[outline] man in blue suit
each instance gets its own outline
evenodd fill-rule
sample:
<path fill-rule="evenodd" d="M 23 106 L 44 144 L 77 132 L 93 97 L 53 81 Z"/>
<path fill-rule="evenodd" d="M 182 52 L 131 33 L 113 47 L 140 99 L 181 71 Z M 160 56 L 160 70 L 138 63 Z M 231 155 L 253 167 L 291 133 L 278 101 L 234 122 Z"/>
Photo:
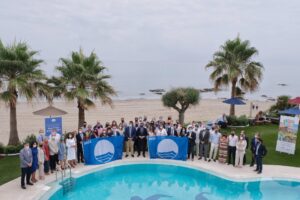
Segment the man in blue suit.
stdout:
<path fill-rule="evenodd" d="M 251 162 L 250 167 L 254 166 L 255 162 L 256 164 L 256 159 L 255 152 L 257 144 L 258 138 L 261 136 L 259 135 L 261 134 L 257 133 L 256 132 L 255 137 L 252 138 L 251 143 L 251 147 L 250 145 L 251 150 L 252 158 Z"/>
<path fill-rule="evenodd" d="M 134 157 L 134 145 L 136 134 L 136 129 L 133 124 L 133 121 L 130 121 L 129 124 L 130 125 L 126 127 L 124 133 L 125 139 L 125 143 L 126 153 L 125 157 L 128 157 L 129 151 L 131 152 L 131 156 Z"/>
<path fill-rule="evenodd" d="M 257 171 L 258 174 L 261 174 L 262 172 L 262 167 L 263 163 L 262 162 L 262 158 L 266 156 L 267 152 L 267 150 L 265 146 L 264 147 L 263 142 L 261 138 L 258 138 L 255 152 L 256 159 L 256 163 L 257 165 L 256 170 L 253 171 Z"/>

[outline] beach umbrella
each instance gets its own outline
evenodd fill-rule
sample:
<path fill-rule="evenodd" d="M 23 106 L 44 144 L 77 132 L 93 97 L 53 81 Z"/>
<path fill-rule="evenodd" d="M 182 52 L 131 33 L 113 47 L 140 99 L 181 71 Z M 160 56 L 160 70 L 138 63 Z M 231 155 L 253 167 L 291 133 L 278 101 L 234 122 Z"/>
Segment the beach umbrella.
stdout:
<path fill-rule="evenodd" d="M 292 107 L 294 108 L 290 108 L 282 111 L 279 111 L 279 114 L 283 114 L 296 115 L 300 115 L 300 109 L 297 107 Z"/>
<path fill-rule="evenodd" d="M 293 104 L 300 104 L 300 97 L 295 97 L 297 98 L 291 99 L 289 100 L 288 103 Z"/>
<path fill-rule="evenodd" d="M 51 105 L 43 109 L 35 111 L 36 112 L 33 112 L 34 115 L 47 116 L 59 116 L 67 114 L 67 112 L 63 110 L 57 108 Z"/>
<path fill-rule="evenodd" d="M 226 100 L 225 100 L 222 102 L 228 104 L 233 105 L 243 105 L 246 103 L 244 102 L 239 98 L 231 98 Z"/>

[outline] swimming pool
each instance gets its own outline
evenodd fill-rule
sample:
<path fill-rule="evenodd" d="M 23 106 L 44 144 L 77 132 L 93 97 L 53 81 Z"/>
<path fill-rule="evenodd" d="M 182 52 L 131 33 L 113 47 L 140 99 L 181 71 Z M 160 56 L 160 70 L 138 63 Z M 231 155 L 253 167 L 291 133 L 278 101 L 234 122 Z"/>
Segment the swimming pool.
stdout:
<path fill-rule="evenodd" d="M 292 200 L 300 199 L 300 182 L 292 181 L 278 181 L 274 180 L 264 181 L 239 181 L 237 182 L 219 177 L 193 168 L 164 164 L 131 164 L 116 166 L 100 170 L 80 177 L 76 179 L 76 185 L 74 190 L 64 195 L 62 188 L 55 192 L 50 198 L 51 200 L 78 199 L 82 200 L 86 199 L 93 200 L 161 200 L 200 200 L 229 199 L 227 200 L 238 199 L 244 200 L 253 199 Z"/>

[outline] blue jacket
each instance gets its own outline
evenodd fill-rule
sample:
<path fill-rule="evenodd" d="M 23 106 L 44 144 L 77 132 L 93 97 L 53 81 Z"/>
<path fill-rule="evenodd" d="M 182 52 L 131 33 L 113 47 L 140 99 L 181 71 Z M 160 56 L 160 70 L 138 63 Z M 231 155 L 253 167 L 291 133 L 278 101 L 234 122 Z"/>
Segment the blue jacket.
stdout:
<path fill-rule="evenodd" d="M 262 144 L 259 145 L 257 144 L 255 152 L 255 155 L 259 157 L 264 157 L 265 155 L 266 157 L 267 151 L 266 147 Z"/>
<path fill-rule="evenodd" d="M 126 140 L 127 142 L 130 135 L 130 131 L 129 133 L 130 130 L 130 128 L 128 125 L 125 129 L 124 134 L 125 138 L 125 142 Z M 133 127 L 131 129 L 132 133 L 131 131 L 131 138 L 135 139 L 136 135 L 136 129 L 137 128 Z"/>

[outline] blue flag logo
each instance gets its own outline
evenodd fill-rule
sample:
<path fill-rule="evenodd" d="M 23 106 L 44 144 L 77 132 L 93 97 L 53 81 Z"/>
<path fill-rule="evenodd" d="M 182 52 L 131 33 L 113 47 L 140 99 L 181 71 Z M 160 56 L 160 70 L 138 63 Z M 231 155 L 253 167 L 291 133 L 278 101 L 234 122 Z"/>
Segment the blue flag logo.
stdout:
<path fill-rule="evenodd" d="M 157 153 L 160 158 L 167 159 L 174 159 L 178 154 L 178 146 L 173 140 L 169 139 L 165 139 L 161 141 L 160 141 L 157 147 Z"/>
<path fill-rule="evenodd" d="M 102 163 L 106 163 L 112 160 L 113 157 L 115 152 L 114 147 L 114 146 L 110 141 L 106 140 L 101 140 L 99 141 L 98 141 L 95 147 L 94 151 L 94 155 L 96 160 Z"/>

